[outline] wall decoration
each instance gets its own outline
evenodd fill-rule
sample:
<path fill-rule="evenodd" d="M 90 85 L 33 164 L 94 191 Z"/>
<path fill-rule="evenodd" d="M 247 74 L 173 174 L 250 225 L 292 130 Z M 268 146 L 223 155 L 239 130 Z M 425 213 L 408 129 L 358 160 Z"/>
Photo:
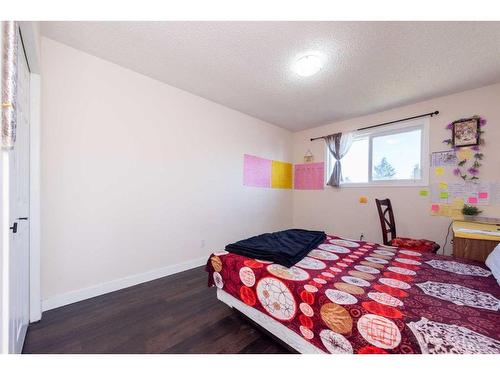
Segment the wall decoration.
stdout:
<path fill-rule="evenodd" d="M 254 155 L 244 154 L 243 163 L 243 185 L 250 187 L 272 188 L 283 189 L 312 190 L 323 190 L 325 185 L 324 162 L 314 163 L 298 164 L 294 165 L 290 163 L 262 158 Z"/>
<path fill-rule="evenodd" d="M 454 175 L 460 177 L 465 181 L 474 181 L 478 180 L 479 169 L 484 156 L 480 151 L 480 145 L 485 141 L 480 137 L 484 132 L 482 128 L 486 125 L 487 120 L 476 115 L 471 118 L 459 120 L 446 125 L 446 129 L 452 131 L 452 137 L 443 141 L 443 143 L 448 144 L 453 150 L 457 151 L 457 164 L 453 171 Z"/>
<path fill-rule="evenodd" d="M 475 182 L 467 181 L 468 182 L 437 183 L 431 184 L 430 189 L 431 202 L 437 204 L 451 204 L 457 207 L 462 207 L 464 203 L 473 204 L 483 206 L 493 204 L 497 204 L 500 200 L 499 182 Z"/>
<path fill-rule="evenodd" d="M 271 167 L 272 161 L 270 160 L 251 155 L 244 154 L 244 158 L 243 179 L 243 183 L 245 186 L 258 187 L 271 187 Z"/>
<path fill-rule="evenodd" d="M 473 117 L 472 118 L 459 120 L 452 123 L 452 142 L 455 147 L 462 147 L 479 145 L 480 134 L 479 117 Z"/>
<path fill-rule="evenodd" d="M 301 190 L 323 190 L 325 185 L 324 164 L 323 162 L 318 163 L 298 164 L 294 165 L 294 189 Z"/>
<path fill-rule="evenodd" d="M 454 218 L 461 218 L 461 216 L 460 212 L 461 208 L 457 208 L 449 204 L 432 204 L 431 207 L 430 214 L 434 216 L 444 216 Z"/>
<path fill-rule="evenodd" d="M 433 152 L 431 155 L 431 167 L 453 166 L 457 164 L 457 156 L 455 150 L 449 150 L 445 151 Z"/>
<path fill-rule="evenodd" d="M 293 164 L 279 161 L 273 161 L 271 167 L 271 187 L 273 188 L 288 189 L 292 189 L 293 179 L 292 181 L 293 171 Z"/>
<path fill-rule="evenodd" d="M 314 156 L 310 150 L 307 150 L 306 154 L 304 156 L 304 163 L 312 163 L 314 160 Z"/>

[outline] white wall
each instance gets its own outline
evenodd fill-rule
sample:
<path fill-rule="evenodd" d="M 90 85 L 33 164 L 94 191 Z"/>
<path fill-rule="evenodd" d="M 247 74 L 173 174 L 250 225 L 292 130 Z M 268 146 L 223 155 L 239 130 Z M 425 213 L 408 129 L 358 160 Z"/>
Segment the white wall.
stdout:
<path fill-rule="evenodd" d="M 229 242 L 264 232 L 289 228 L 292 223 L 292 191 L 243 187 L 242 182 L 243 153 L 248 153 L 278 160 L 292 161 L 292 134 L 287 131 L 53 41 L 42 38 L 42 184 L 41 188 L 42 244 L 42 298 L 48 308 L 96 293 L 96 285 L 188 261 L 203 262 L 211 251 L 221 249 Z M 109 291 L 114 285 L 105 284 Z"/>
<path fill-rule="evenodd" d="M 388 197 L 393 201 L 399 234 L 419 238 L 428 238 L 443 244 L 450 219 L 429 216 L 429 200 L 418 195 L 419 187 L 360 188 L 326 189 L 322 191 L 291 191 L 243 187 L 242 182 L 242 159 L 245 152 L 269 158 L 300 163 L 307 149 L 312 149 L 316 162 L 325 158 L 323 141 L 310 142 L 308 138 L 344 131 L 438 109 L 441 114 L 430 120 L 430 150 L 435 151 L 447 149 L 441 142 L 450 135 L 443 127 L 451 121 L 477 114 L 487 118 L 485 158 L 481 173 L 482 180 L 500 180 L 500 153 L 496 151 L 500 142 L 500 85 L 494 85 L 362 117 L 339 122 L 292 134 L 287 131 L 53 41 L 42 38 L 42 187 L 42 297 L 46 309 L 128 285 L 141 280 L 137 275 L 153 278 L 178 268 L 170 266 L 201 264 L 211 251 L 223 248 L 227 243 L 259 233 L 293 227 L 317 229 L 357 239 L 362 231 L 366 238 L 380 242 L 382 237 L 373 198 Z M 484 208 L 487 215 L 500 215 L 500 206 Z M 369 204 L 358 204 L 360 195 L 369 196 Z M 431 172 L 430 183 L 439 181 Z"/>
<path fill-rule="evenodd" d="M 358 238 L 362 232 L 367 239 L 378 242 L 382 241 L 380 225 L 374 199 L 387 197 L 391 199 L 395 213 L 398 235 L 416 238 L 428 238 L 443 245 L 450 218 L 429 216 L 429 199 L 418 196 L 420 187 L 346 187 L 339 189 L 326 187 L 324 191 L 294 191 L 293 223 L 295 227 L 318 229 L 352 238 Z M 325 155 L 324 142 L 320 140 L 312 142 L 308 139 L 341 131 L 349 131 L 362 127 L 428 112 L 439 110 L 441 114 L 430 119 L 430 152 L 450 149 L 441 142 L 452 135 L 444 128 L 450 122 L 477 114 L 489 120 L 484 133 L 485 145 L 481 150 L 485 156 L 480 172 L 480 178 L 485 181 L 500 180 L 500 155 L 498 151 L 500 143 L 500 84 L 485 87 L 398 108 L 367 116 L 355 118 L 295 133 L 293 137 L 294 141 L 294 162 L 301 163 L 307 150 L 311 149 L 317 162 L 323 160 Z M 431 170 L 430 183 L 445 181 L 459 181 L 451 173 L 451 168 L 447 168 L 447 175 L 437 178 Z M 500 206 L 485 206 L 483 215 L 500 216 Z M 358 203 L 360 196 L 368 196 L 369 204 Z"/>

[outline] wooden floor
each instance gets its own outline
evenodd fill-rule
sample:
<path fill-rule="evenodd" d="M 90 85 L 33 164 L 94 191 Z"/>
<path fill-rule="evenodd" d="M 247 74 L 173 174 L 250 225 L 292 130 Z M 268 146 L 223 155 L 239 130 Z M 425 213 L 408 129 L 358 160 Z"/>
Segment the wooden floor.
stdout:
<path fill-rule="evenodd" d="M 286 349 L 250 324 L 238 314 L 217 299 L 215 288 L 207 288 L 207 274 L 202 266 L 191 270 L 45 312 L 41 321 L 30 325 L 22 353 L 288 353 Z"/>

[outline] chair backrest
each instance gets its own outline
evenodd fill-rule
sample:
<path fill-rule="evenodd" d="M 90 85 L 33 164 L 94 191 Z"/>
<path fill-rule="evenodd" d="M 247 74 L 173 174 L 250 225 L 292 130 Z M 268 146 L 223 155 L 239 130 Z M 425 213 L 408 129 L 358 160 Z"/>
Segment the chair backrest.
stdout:
<path fill-rule="evenodd" d="M 378 200 L 380 199 L 375 199 L 377 206 L 380 221 L 382 230 L 383 242 L 386 245 L 390 245 L 392 240 L 396 237 L 396 226 L 392 207 L 390 199 L 386 199 Z M 388 236 L 389 232 L 391 234 L 391 238 L 389 240 Z"/>

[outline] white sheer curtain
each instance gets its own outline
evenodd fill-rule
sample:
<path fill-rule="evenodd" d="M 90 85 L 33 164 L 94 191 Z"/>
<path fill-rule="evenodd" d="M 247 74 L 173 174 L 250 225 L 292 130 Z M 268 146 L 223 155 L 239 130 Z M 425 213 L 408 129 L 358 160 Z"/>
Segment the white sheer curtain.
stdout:
<path fill-rule="evenodd" d="M 335 161 L 332 173 L 328 180 L 327 185 L 334 187 L 339 187 L 342 179 L 342 175 L 341 160 L 345 155 L 348 151 L 352 144 L 353 140 L 353 133 L 344 133 L 346 134 L 339 133 L 333 134 L 325 137 L 325 141 L 329 150 L 330 154 L 334 157 Z"/>
<path fill-rule="evenodd" d="M 2 116 L 1 133 L 2 147 L 5 149 L 12 149 L 14 145 L 16 136 L 17 113 L 16 109 L 17 99 L 17 57 L 18 53 L 17 36 L 17 22 L 13 21 L 6 21 L 2 23 L 2 30 L 1 34 L 2 40 L 2 79 L 1 86 Z"/>

